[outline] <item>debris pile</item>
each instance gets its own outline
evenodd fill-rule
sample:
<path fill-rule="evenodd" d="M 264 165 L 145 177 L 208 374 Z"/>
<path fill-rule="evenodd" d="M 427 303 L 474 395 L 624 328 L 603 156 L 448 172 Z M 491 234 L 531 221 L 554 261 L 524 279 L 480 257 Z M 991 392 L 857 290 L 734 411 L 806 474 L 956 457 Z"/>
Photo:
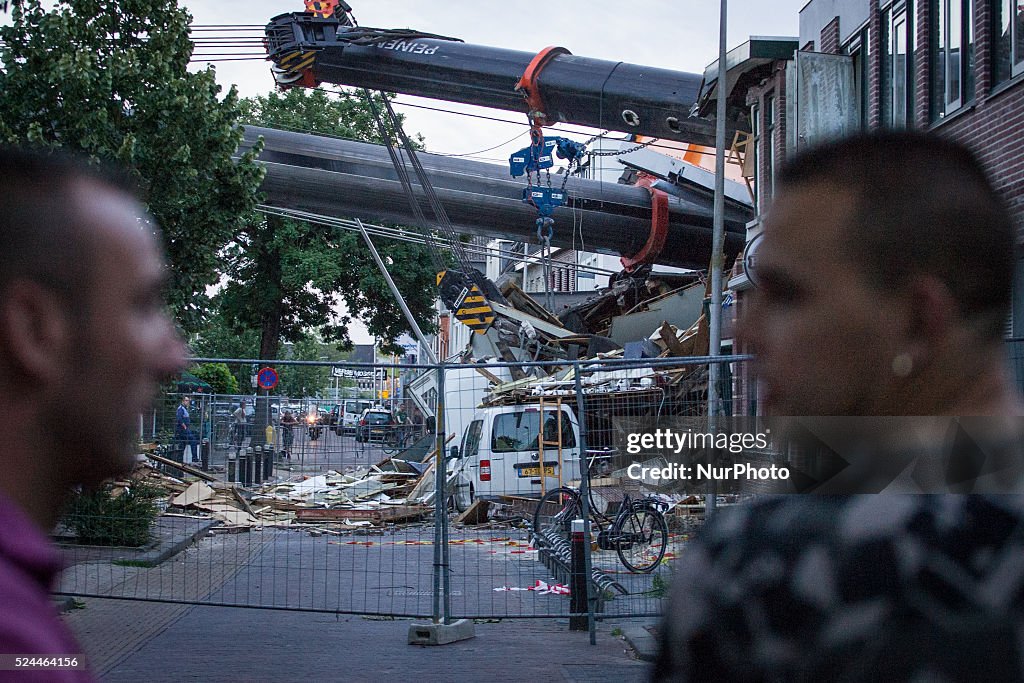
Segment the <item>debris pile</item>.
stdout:
<path fill-rule="evenodd" d="M 412 459 L 389 458 L 373 466 L 345 473 L 332 470 L 320 475 L 267 483 L 251 492 L 244 491 L 233 484 L 220 481 L 201 471 L 171 463 L 175 468 L 200 477 L 201 481 L 187 482 L 162 472 L 145 463 L 138 467 L 132 481 L 143 481 L 168 491 L 165 514 L 208 515 L 220 520 L 226 529 L 245 529 L 255 527 L 300 527 L 328 524 L 351 528 L 413 522 L 433 514 L 435 494 L 433 449 L 426 452 L 422 462 Z M 457 467 L 447 475 L 450 483 L 460 475 Z M 124 487 L 132 484 L 126 481 L 116 485 Z"/>

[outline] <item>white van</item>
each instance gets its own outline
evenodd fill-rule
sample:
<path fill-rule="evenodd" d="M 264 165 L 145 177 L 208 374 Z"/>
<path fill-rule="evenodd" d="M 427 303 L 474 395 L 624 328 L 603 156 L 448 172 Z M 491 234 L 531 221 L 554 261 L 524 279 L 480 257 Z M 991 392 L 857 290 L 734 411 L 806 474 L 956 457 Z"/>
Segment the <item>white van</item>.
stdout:
<path fill-rule="evenodd" d="M 354 434 L 359 421 L 360 416 L 364 410 L 369 409 L 374 403 L 369 400 L 345 399 L 340 406 L 341 419 L 335 425 L 335 430 L 338 435 L 347 434 Z"/>
<path fill-rule="evenodd" d="M 538 497 L 546 491 L 580 478 L 579 426 L 574 412 L 567 406 L 561 407 L 561 463 L 558 446 L 553 443 L 559 441 L 559 416 L 555 406 L 545 406 L 542 417 L 538 404 L 484 407 L 476 411 L 464 434 L 458 452 L 465 480 L 461 483 L 470 487 L 469 498 L 493 499 L 508 495 Z M 538 435 L 543 421 L 544 438 L 543 489 Z"/>

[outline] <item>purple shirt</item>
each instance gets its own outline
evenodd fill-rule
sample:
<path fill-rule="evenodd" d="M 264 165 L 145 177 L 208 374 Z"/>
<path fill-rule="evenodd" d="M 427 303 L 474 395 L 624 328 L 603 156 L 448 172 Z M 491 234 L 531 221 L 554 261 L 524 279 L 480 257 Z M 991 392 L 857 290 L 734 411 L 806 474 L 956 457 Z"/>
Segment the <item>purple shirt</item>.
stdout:
<path fill-rule="evenodd" d="M 70 630 L 60 617 L 49 593 L 63 564 L 59 551 L 24 512 L 5 496 L 0 495 L 0 653 L 15 655 L 75 655 L 83 662 L 83 652 Z M 69 670 L 50 669 L 27 671 L 0 671 L 0 680 L 78 682 L 95 681 L 87 669 Z"/>

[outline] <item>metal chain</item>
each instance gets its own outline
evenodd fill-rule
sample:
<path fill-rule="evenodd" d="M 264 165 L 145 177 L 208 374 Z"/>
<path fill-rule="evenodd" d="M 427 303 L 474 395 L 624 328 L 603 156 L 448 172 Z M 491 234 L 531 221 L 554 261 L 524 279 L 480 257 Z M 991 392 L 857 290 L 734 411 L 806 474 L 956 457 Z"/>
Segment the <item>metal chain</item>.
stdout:
<path fill-rule="evenodd" d="M 553 288 L 551 280 L 551 253 L 550 232 L 543 238 L 543 267 L 547 308 L 554 315 Z"/>
<path fill-rule="evenodd" d="M 606 157 L 623 155 L 643 149 L 652 144 L 659 141 L 660 139 L 655 138 L 648 141 L 638 144 L 633 147 L 624 150 L 604 152 L 591 152 L 590 155 L 597 157 Z"/>

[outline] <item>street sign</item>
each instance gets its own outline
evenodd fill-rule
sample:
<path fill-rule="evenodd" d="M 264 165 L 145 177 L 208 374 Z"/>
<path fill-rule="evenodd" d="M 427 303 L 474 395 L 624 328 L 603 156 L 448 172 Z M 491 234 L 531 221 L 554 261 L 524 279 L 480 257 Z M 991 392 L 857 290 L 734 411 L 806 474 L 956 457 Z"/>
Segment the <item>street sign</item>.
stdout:
<path fill-rule="evenodd" d="M 278 384 L 278 376 L 276 372 L 273 368 L 266 367 L 259 370 L 257 374 L 257 380 L 259 387 L 268 390 L 272 389 Z"/>

